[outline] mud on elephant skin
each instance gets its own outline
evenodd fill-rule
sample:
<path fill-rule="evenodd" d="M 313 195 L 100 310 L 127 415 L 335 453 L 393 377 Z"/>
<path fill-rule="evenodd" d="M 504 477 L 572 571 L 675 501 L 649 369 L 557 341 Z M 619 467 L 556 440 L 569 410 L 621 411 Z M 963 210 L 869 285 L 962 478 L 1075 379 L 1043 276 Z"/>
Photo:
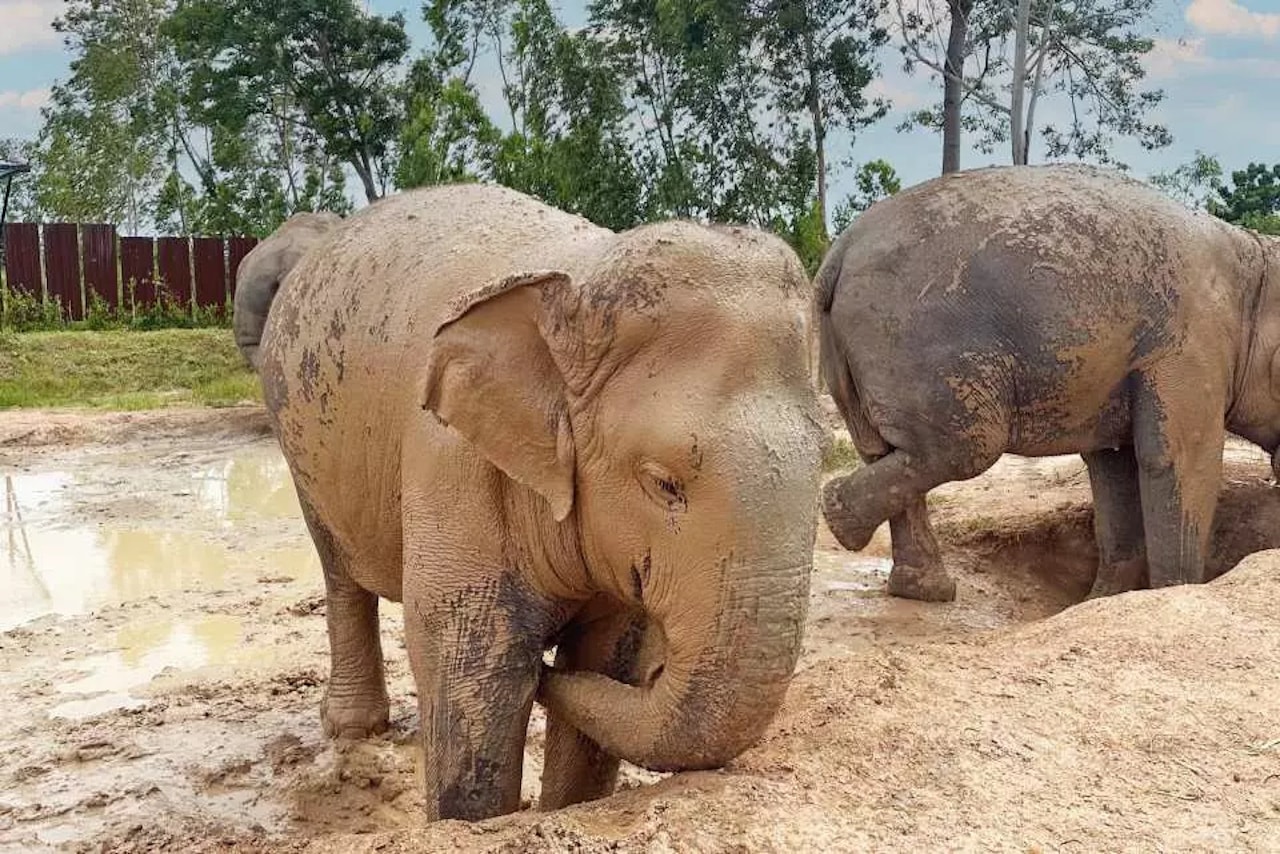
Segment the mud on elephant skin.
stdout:
<path fill-rule="evenodd" d="M 556 807 L 609 793 L 621 758 L 657 770 L 720 766 L 756 740 L 779 707 L 801 648 L 815 528 L 822 444 L 808 348 L 811 290 L 798 259 L 783 242 L 755 230 L 670 222 L 616 234 L 507 190 L 477 185 L 418 190 L 389 198 L 347 219 L 293 268 L 270 307 L 258 362 L 265 398 L 325 571 L 332 664 L 323 714 L 327 731 L 356 735 L 385 725 L 387 706 L 377 628 L 378 597 L 404 601 L 407 645 L 418 690 L 429 817 L 479 819 L 517 809 L 527 720 L 536 694 L 550 715 L 541 807 Z M 556 646 L 556 666 L 543 670 L 543 650 Z"/>
<path fill-rule="evenodd" d="M 258 365 L 260 343 L 271 303 L 284 280 L 305 254 L 318 246 L 343 220 L 337 215 L 329 212 L 311 213 L 295 214 L 244 257 L 235 272 L 236 284 L 233 306 L 233 330 L 237 346 L 248 363 L 256 369 Z"/>
<path fill-rule="evenodd" d="M 894 561 L 889 592 L 926 601 L 953 599 L 956 586 L 942 565 L 925 503 L 926 492 L 942 483 L 977 476 L 1005 453 L 1035 456 L 1080 452 L 1087 464 L 1095 506 L 1099 564 L 1091 595 L 1201 581 L 1221 476 L 1224 430 L 1234 433 L 1275 454 L 1280 441 L 1280 242 L 1186 209 L 1145 185 L 1104 170 L 1077 166 L 992 168 L 934 179 L 872 207 L 838 239 L 818 272 L 816 292 L 822 371 L 866 466 L 824 489 L 824 513 L 836 537 L 849 549 L 862 549 L 881 522 L 890 522 Z"/>

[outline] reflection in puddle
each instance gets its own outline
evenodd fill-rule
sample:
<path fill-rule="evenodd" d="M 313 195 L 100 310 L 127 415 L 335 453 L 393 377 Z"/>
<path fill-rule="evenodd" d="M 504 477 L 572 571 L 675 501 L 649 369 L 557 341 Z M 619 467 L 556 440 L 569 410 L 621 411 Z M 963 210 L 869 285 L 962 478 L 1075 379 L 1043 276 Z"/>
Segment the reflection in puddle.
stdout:
<path fill-rule="evenodd" d="M 241 619 L 232 616 L 211 615 L 189 623 L 165 619 L 126 625 L 116 635 L 117 651 L 75 662 L 75 670 L 87 675 L 58 687 L 59 692 L 78 696 L 53 708 L 49 715 L 57 717 L 82 718 L 117 709 L 142 707 L 146 702 L 130 695 L 130 690 L 145 684 L 166 668 L 190 668 L 230 662 L 236 654 L 242 631 Z"/>
<path fill-rule="evenodd" d="M 244 449 L 218 465 L 201 467 L 191 474 L 196 502 L 183 519 L 175 519 L 171 527 L 157 527 L 149 520 L 141 524 L 104 515 L 95 523 L 76 510 L 80 492 L 101 498 L 104 485 L 128 499 L 131 483 L 80 482 L 75 475 L 62 472 L 3 474 L 5 499 L 0 538 L 5 552 L 0 564 L 0 632 L 46 614 L 78 614 L 101 607 L 191 588 L 253 582 L 265 566 L 272 577 L 313 577 L 319 571 L 313 550 L 306 546 L 283 549 L 250 553 L 184 528 L 233 530 L 239 522 L 299 516 L 297 502 L 286 465 L 275 447 L 266 444 Z M 172 500 L 166 491 L 149 498 Z"/>
<path fill-rule="evenodd" d="M 824 549 L 817 549 L 814 555 L 814 575 L 821 574 L 823 578 L 814 578 L 813 585 L 815 593 L 820 592 L 830 595 L 844 593 L 879 595 L 883 593 L 892 565 L 892 559 L 855 553 L 829 551 Z"/>

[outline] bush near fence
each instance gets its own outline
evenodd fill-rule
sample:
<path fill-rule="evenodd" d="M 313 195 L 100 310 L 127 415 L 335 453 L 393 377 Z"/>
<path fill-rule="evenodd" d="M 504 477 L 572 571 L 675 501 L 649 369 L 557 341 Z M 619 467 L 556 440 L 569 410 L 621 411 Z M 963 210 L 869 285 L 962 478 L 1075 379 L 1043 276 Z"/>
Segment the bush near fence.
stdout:
<path fill-rule="evenodd" d="M 80 326 L 95 328 L 122 326 L 141 328 L 224 325 L 229 321 L 235 269 L 257 242 L 253 237 L 120 237 L 113 225 L 62 223 L 12 223 L 5 225 L 4 287 L 0 292 L 0 326 L 17 330 Z"/>

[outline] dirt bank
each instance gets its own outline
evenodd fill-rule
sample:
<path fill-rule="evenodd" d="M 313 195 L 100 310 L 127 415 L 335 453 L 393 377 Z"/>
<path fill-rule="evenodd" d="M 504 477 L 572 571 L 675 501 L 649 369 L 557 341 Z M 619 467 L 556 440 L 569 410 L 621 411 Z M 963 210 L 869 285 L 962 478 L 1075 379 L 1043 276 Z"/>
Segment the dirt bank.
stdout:
<path fill-rule="evenodd" d="M 960 593 L 954 606 L 921 605 L 885 598 L 887 539 L 883 531 L 863 554 L 843 553 L 823 530 L 817 545 L 807 646 L 785 708 L 764 741 L 723 771 L 665 777 L 628 770 L 625 791 L 605 801 L 552 814 L 531 811 L 480 824 L 420 824 L 413 738 L 416 723 L 398 606 L 383 608 L 394 725 L 386 738 L 338 745 L 321 737 L 316 710 L 327 663 L 320 575 L 282 463 L 256 409 L 126 415 L 47 413 L 0 416 L 0 470 L 6 486 L 4 585 L 8 595 L 0 616 L 0 851 L 381 851 L 1158 850 L 1280 850 L 1280 552 L 1264 552 L 1207 586 L 1128 595 L 1071 607 L 1088 587 L 1094 559 L 1086 477 L 1078 459 L 1006 460 L 980 479 L 939 489 L 932 501 Z M 1280 500 L 1265 455 L 1233 443 L 1211 562 L 1224 571 L 1250 550 L 1280 547 Z M 536 712 L 526 762 L 525 797 L 536 804 L 543 719 Z"/>

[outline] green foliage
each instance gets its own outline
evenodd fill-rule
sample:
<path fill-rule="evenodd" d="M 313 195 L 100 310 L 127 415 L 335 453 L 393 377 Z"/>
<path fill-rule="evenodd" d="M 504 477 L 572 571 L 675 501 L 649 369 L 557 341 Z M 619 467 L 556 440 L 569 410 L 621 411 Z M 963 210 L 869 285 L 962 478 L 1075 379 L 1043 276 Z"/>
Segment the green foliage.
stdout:
<path fill-rule="evenodd" d="M 1280 233 L 1280 164 L 1268 167 L 1260 163 L 1250 163 L 1245 169 L 1232 172 L 1229 185 L 1223 184 L 1216 187 L 1217 197 L 1209 201 L 1208 208 L 1211 213 L 1223 219 L 1261 232 L 1273 234 Z"/>
<path fill-rule="evenodd" d="M 0 291 L 0 329 L 11 331 L 26 331 L 45 330 L 61 328 L 64 324 L 64 316 L 61 303 L 57 298 L 47 299 L 29 293 L 4 287 Z"/>
<path fill-rule="evenodd" d="M 1219 161 L 1214 157 L 1197 150 L 1191 162 L 1180 165 L 1170 172 L 1157 173 L 1149 177 L 1149 182 L 1178 201 L 1190 207 L 1200 209 L 1207 208 L 1213 195 L 1221 185 L 1223 170 Z"/>
<path fill-rule="evenodd" d="M 299 126 L 328 157 L 351 167 L 361 181 L 368 201 L 382 197 L 390 168 L 387 158 L 401 125 L 400 99 L 396 97 L 398 68 L 409 47 L 403 15 L 367 16 L 353 0 L 181 0 L 163 28 L 188 74 L 183 98 L 189 106 L 200 105 L 209 119 L 232 130 L 241 130 L 252 119 Z"/>
<path fill-rule="evenodd" d="M 888 162 L 882 159 L 868 162 L 860 166 L 855 176 L 855 190 L 837 208 L 833 218 L 837 233 L 846 229 L 856 216 L 878 201 L 900 192 L 901 184 L 896 172 Z"/>
<path fill-rule="evenodd" d="M 1139 34 L 1151 18 L 1155 0 L 1031 0 L 1028 39 L 1025 120 L 1029 139 L 1039 135 L 1047 159 L 1074 158 L 1113 164 L 1112 143 L 1116 136 L 1130 136 L 1148 151 L 1167 146 L 1173 139 L 1167 128 L 1149 119 L 1164 97 L 1163 89 L 1144 89 L 1144 60 L 1154 47 L 1153 39 Z M 966 8 L 967 29 L 961 61 L 963 111 L 958 123 L 977 148 L 987 154 L 1010 140 L 1012 111 L 1009 94 L 1013 70 L 1016 3 L 1005 0 L 974 0 L 950 5 L 944 0 L 899 0 L 902 50 L 908 72 L 922 69 L 941 81 L 952 9 Z M 942 104 L 914 113 L 903 125 L 942 128 L 946 118 Z M 1067 120 L 1036 124 L 1035 115 L 1045 115 L 1045 101 L 1056 101 Z"/>

